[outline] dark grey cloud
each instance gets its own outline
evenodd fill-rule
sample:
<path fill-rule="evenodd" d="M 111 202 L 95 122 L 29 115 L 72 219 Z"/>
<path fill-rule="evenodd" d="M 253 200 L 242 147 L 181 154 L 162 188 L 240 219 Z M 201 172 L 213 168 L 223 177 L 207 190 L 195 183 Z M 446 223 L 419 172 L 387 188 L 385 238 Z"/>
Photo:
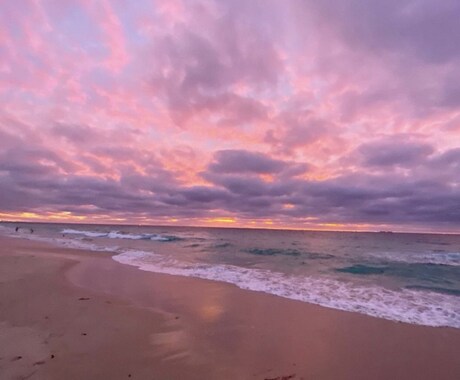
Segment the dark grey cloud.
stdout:
<path fill-rule="evenodd" d="M 218 175 L 211 173 L 203 175 L 205 178 L 214 184 L 221 186 L 227 189 L 234 194 L 251 197 L 264 195 L 267 189 L 265 182 L 260 179 L 256 177 L 251 177 L 236 175 Z"/>
<path fill-rule="evenodd" d="M 56 136 L 61 138 L 71 143 L 76 144 L 83 144 L 94 143 L 102 139 L 101 133 L 98 133 L 96 129 L 89 126 L 76 124 L 71 125 L 71 124 L 56 123 L 55 125 L 50 128 L 50 132 Z"/>
<path fill-rule="evenodd" d="M 311 47 L 312 35 L 319 47 L 308 62 L 327 80 L 354 83 L 332 101 L 342 110 L 342 121 L 349 122 L 357 119 L 370 108 L 391 110 L 392 114 L 404 114 L 409 118 L 422 118 L 458 107 L 460 103 L 460 80 L 457 69 L 460 63 L 460 48 L 457 42 L 460 38 L 460 3 L 456 0 L 437 1 L 427 0 L 416 1 L 408 0 L 327 0 L 323 1 L 299 0 L 290 3 L 298 25 L 296 29 L 307 47 Z"/>
<path fill-rule="evenodd" d="M 460 47 L 457 43 L 460 39 L 460 25 L 457 21 L 460 17 L 460 3 L 455 0 L 447 0 L 440 2 L 431 1 L 391 0 L 384 1 L 374 0 L 325 0 L 308 2 L 310 7 L 329 20 L 328 24 L 339 29 L 340 33 L 346 41 L 354 47 L 374 51 L 390 51 L 405 55 L 414 53 L 419 59 L 432 63 L 443 63 L 452 59 L 460 59 Z"/>
<path fill-rule="evenodd" d="M 226 213 L 235 213 L 243 218 L 278 218 L 292 223 L 299 219 L 315 217 L 318 222 L 347 223 L 383 223 L 428 226 L 439 224 L 446 228 L 460 227 L 460 194 L 457 182 L 451 183 L 442 180 L 418 178 L 414 172 L 409 176 L 364 173 L 340 176 L 333 179 L 317 181 L 285 177 L 282 172 L 274 173 L 274 180 L 268 183 L 260 179 L 256 173 L 218 173 L 211 171 L 202 174 L 209 182 L 208 186 L 185 186 L 175 180 L 164 168 L 158 167 L 157 173 L 149 175 L 133 174 L 114 179 L 73 174 L 63 176 L 51 171 L 44 171 L 37 162 L 37 170 L 28 170 L 12 165 L 8 166 L 1 162 L 0 179 L 0 189 L 3 195 L 0 200 L 0 209 L 15 212 L 50 210 L 57 210 L 99 214 L 119 215 L 125 217 L 207 217 L 217 210 Z M 459 154 L 457 149 L 437 155 L 427 160 L 426 169 L 431 170 L 445 166 L 458 165 Z M 285 208 L 284 204 L 290 204 L 291 208 Z"/>
<path fill-rule="evenodd" d="M 287 2 L 264 0 L 234 0 L 186 3 L 186 13 L 177 12 L 173 24 L 161 10 L 146 22 L 138 5 L 126 12 L 113 3 L 121 29 L 107 40 L 99 31 L 115 32 L 100 13 L 97 18 L 101 25 L 82 36 L 74 35 L 76 24 L 64 41 L 59 31 L 76 9 L 84 19 L 96 16 L 90 8 L 43 6 L 50 25 L 32 8 L 5 6 L 6 46 L 0 52 L 6 81 L 2 95 L 4 106 L 0 112 L 0 210 L 13 212 L 70 211 L 83 214 L 134 217 L 203 217 L 232 214 L 249 219 L 267 217 L 293 223 L 308 217 L 324 223 L 380 223 L 459 227 L 460 149 L 458 144 L 460 92 L 460 0 L 295 0 Z M 241 148 L 196 154 L 182 144 L 197 143 L 196 149 Z M 35 38 L 27 38 L 30 25 L 36 25 Z M 398 131 L 407 131 L 407 135 L 380 138 Z M 305 162 L 310 154 L 316 168 Z M 201 161 L 214 152 L 209 164 Z M 94 38 L 94 46 L 88 46 L 87 38 Z M 270 155 L 250 149 L 270 150 Z M 192 167 L 204 172 L 187 173 Z M 200 185 L 192 185 L 198 176 Z"/>
<path fill-rule="evenodd" d="M 365 166 L 384 167 L 388 167 L 396 165 L 406 167 L 413 167 L 419 164 L 423 164 L 425 159 L 434 152 L 434 148 L 429 144 L 417 141 L 411 141 L 409 137 L 403 135 L 399 136 L 395 135 L 390 137 L 371 142 L 365 143 L 358 147 L 357 151 Z"/>
<path fill-rule="evenodd" d="M 304 104 L 303 102 L 299 104 L 294 100 L 288 107 L 271 120 L 275 127 L 266 131 L 264 141 L 272 146 L 275 150 L 285 154 L 291 154 L 296 149 L 311 145 L 317 142 L 322 138 L 327 137 L 328 134 L 333 134 L 337 129 L 335 125 L 329 121 L 317 117 L 314 111 Z"/>
<path fill-rule="evenodd" d="M 8 148 L 0 150 L 0 169 L 8 171 L 17 175 L 26 175 L 29 173 L 43 174 L 50 173 L 57 173 L 61 171 L 67 172 L 76 170 L 78 165 L 62 157 L 58 154 L 51 150 L 46 148 L 27 144 L 22 144 L 12 148 Z"/>
<path fill-rule="evenodd" d="M 434 166 L 438 169 L 447 168 L 447 167 L 459 169 L 460 172 L 460 147 L 458 148 L 454 148 L 446 151 L 434 157 L 429 163 Z"/>
<path fill-rule="evenodd" d="M 217 4 L 219 15 L 213 16 L 198 6 L 191 6 L 190 11 L 198 22 L 206 23 L 207 33 L 200 33 L 199 29 L 180 24 L 174 30 L 174 34 L 165 35 L 163 39 L 156 40 L 151 52 L 151 59 L 153 63 L 151 82 L 156 94 L 167 102 L 170 113 L 174 121 L 181 126 L 186 125 L 189 118 L 199 112 L 207 111 L 224 118 L 220 122 L 225 125 L 238 125 L 242 122 L 266 117 L 267 112 L 261 102 L 236 94 L 232 86 L 242 83 L 251 86 L 253 92 L 276 86 L 283 69 L 282 61 L 266 28 L 254 22 L 245 9 L 252 13 L 262 9 L 262 4 L 251 6 L 226 2 Z"/>
<path fill-rule="evenodd" d="M 410 135 L 382 139 L 362 145 L 354 152 L 364 165 L 359 172 L 319 181 L 303 179 L 298 176 L 308 170 L 308 165 L 275 159 L 262 153 L 245 150 L 231 150 L 217 151 L 207 169 L 200 175 L 208 182 L 208 186 L 191 186 L 181 183 L 174 173 L 165 168 L 153 152 L 140 150 L 134 151 L 128 146 L 96 144 L 75 162 L 70 161 L 50 148 L 37 144 L 24 144 L 20 137 L 14 139 L 13 149 L 4 145 L 0 150 L 0 209 L 10 212 L 70 211 L 90 215 L 106 214 L 135 218 L 141 216 L 153 218 L 170 217 L 210 217 L 216 212 L 235 214 L 247 219 L 273 218 L 292 223 L 299 219 L 312 218 L 321 223 L 382 223 L 427 226 L 439 225 L 450 229 L 460 226 L 460 193 L 458 189 L 460 181 L 460 147 L 438 153 L 429 145 Z M 114 177 L 81 174 L 81 169 L 88 165 L 88 157 L 95 160 L 101 156 L 115 163 L 109 167 L 118 174 Z M 134 154 L 144 169 L 142 173 L 129 163 Z M 388 169 L 399 167 L 405 168 L 405 175 Z M 271 178 L 270 182 L 262 179 L 267 173 Z"/>
<path fill-rule="evenodd" d="M 278 173 L 286 169 L 289 164 L 283 161 L 274 159 L 264 154 L 245 150 L 223 150 L 217 152 L 214 157 L 214 161 L 209 166 L 209 171 L 217 173 L 248 173 L 267 174 Z"/>
<path fill-rule="evenodd" d="M 229 196 L 228 192 L 218 189 L 211 187 L 199 186 L 196 186 L 183 189 L 179 192 L 185 199 L 192 202 L 205 203 L 209 203 L 217 201 L 224 201 L 229 200 L 230 196 Z"/>

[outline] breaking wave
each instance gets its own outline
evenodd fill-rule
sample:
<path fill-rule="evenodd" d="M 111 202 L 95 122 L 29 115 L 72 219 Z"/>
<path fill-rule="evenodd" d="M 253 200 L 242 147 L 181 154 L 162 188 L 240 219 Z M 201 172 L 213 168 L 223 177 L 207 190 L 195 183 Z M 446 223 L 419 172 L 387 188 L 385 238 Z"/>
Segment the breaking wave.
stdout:
<path fill-rule="evenodd" d="M 123 239 L 138 240 L 143 240 L 162 241 L 167 242 L 180 240 L 180 238 L 176 236 L 169 235 L 149 234 L 148 233 L 138 234 L 126 233 L 117 231 L 103 232 L 91 231 L 68 229 L 63 229 L 61 232 L 64 234 L 82 235 L 86 237 L 97 238 Z"/>
<path fill-rule="evenodd" d="M 415 289 L 390 290 L 379 286 L 359 286 L 325 277 L 311 277 L 288 275 L 261 269 L 252 269 L 231 265 L 193 264 L 165 258 L 163 256 L 147 252 L 130 250 L 114 256 L 114 260 L 120 263 L 135 266 L 144 271 L 199 278 L 230 283 L 247 290 L 263 292 L 291 299 L 315 304 L 341 310 L 360 313 L 390 320 L 428 326 L 446 326 L 460 328 L 460 298 L 453 295 Z"/>

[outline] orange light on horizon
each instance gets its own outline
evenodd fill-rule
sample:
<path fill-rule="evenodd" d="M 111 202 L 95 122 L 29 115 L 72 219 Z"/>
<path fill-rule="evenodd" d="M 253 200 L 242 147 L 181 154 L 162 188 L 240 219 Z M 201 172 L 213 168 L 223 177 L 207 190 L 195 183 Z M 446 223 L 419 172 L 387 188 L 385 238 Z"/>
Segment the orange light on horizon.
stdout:
<path fill-rule="evenodd" d="M 344 226 L 344 224 L 336 223 L 320 223 L 317 225 L 321 226 L 330 227 L 339 227 Z"/>
<path fill-rule="evenodd" d="M 39 215 L 35 213 L 27 212 L 23 212 L 18 215 L 22 218 L 26 218 L 35 219 L 40 218 L 40 215 Z"/>
<path fill-rule="evenodd" d="M 206 222 L 210 223 L 214 222 L 221 223 L 235 223 L 238 221 L 234 218 L 230 217 L 218 217 L 214 218 L 206 219 Z"/>
<path fill-rule="evenodd" d="M 75 215 L 67 211 L 53 213 L 49 212 L 40 213 L 36 212 L 6 213 L 0 213 L 0 219 L 5 222 L 23 222 L 62 223 L 111 224 L 115 225 L 120 224 L 128 224 L 149 226 L 162 225 L 200 227 L 223 227 L 228 226 L 234 228 L 254 228 L 284 230 L 315 231 L 371 232 L 386 230 L 384 231 L 426 233 L 449 233 L 458 234 L 458 231 L 452 231 L 420 229 L 415 226 L 408 227 L 399 225 L 356 223 L 321 223 L 317 217 L 308 217 L 293 221 L 276 219 L 250 219 L 246 220 L 233 217 L 195 218 L 173 218 L 175 217 L 153 219 L 142 216 L 134 217 L 128 217 L 112 216 L 104 214 L 87 216 L 88 215 Z"/>
<path fill-rule="evenodd" d="M 0 213 L 0 218 L 4 219 L 8 219 L 16 221 L 29 222 L 27 221 L 50 222 L 68 222 L 88 220 L 88 217 L 84 215 L 75 215 L 70 212 L 64 211 L 63 212 L 45 213 L 41 214 L 33 212 L 9 213 Z M 117 220 L 117 218 L 112 218 L 112 220 Z M 119 221 L 123 219 L 118 218 Z"/>

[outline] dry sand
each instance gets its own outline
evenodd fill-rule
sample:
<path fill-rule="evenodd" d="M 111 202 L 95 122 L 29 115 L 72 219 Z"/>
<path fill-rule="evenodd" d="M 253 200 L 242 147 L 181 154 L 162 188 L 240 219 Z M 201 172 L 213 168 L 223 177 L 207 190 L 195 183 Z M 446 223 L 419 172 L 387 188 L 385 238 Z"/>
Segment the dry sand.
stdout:
<path fill-rule="evenodd" d="M 52 247 L 42 243 L 2 237 L 0 241 L 0 379 L 243 379 L 418 379 L 460 380 L 460 330 L 447 328 L 431 328 L 387 321 L 353 313 L 337 311 L 256 292 L 243 291 L 231 285 L 203 280 L 148 273 L 114 262 L 108 254 Z"/>

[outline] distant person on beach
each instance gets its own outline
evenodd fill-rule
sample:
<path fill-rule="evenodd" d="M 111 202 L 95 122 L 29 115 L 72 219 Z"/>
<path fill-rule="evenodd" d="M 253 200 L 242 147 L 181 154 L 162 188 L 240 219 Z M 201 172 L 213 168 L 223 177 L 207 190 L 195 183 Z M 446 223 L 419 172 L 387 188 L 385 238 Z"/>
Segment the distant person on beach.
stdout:
<path fill-rule="evenodd" d="M 15 232 L 18 232 L 19 228 L 20 227 L 16 227 L 15 230 Z"/>

